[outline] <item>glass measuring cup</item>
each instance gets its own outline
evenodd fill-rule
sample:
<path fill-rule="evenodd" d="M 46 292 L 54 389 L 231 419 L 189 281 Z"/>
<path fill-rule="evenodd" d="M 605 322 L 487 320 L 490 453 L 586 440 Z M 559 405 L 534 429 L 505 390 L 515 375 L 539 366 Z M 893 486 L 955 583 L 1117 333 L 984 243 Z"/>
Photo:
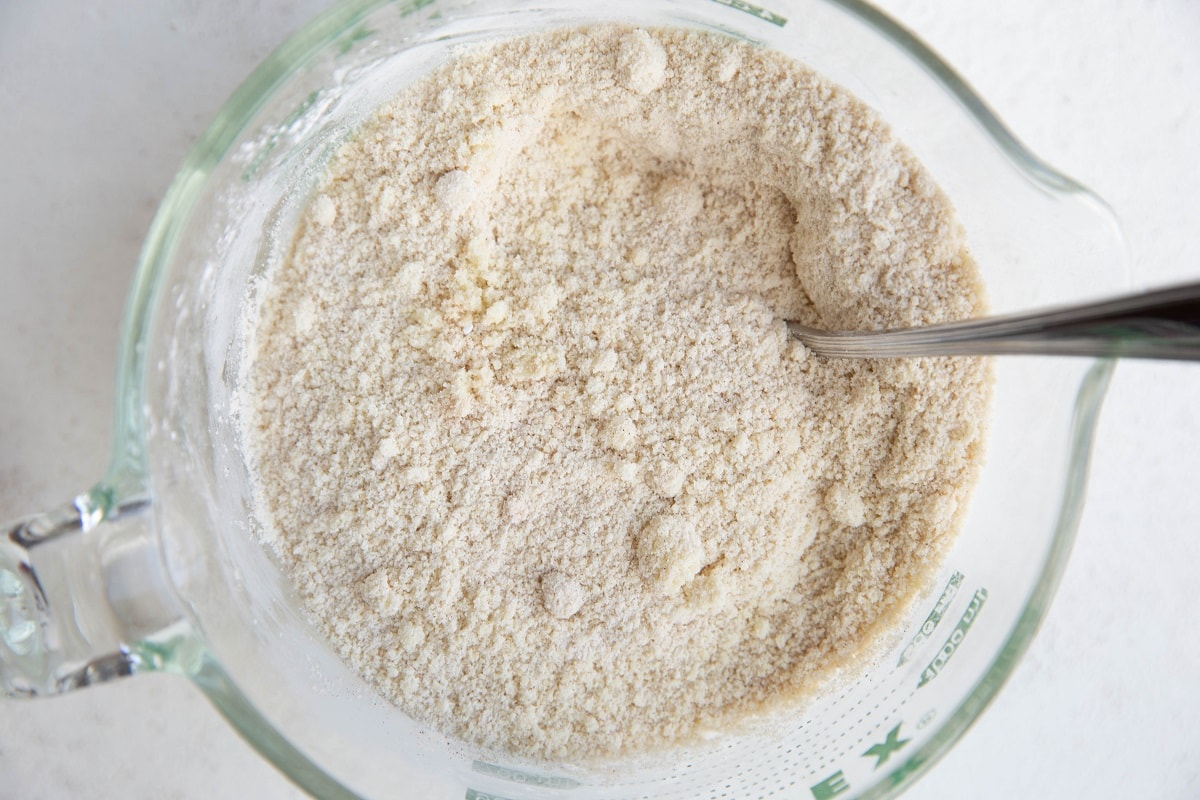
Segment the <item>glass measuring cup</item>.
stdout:
<path fill-rule="evenodd" d="M 236 503 L 236 475 L 238 463 L 234 453 L 222 454 L 221 448 L 233 446 L 221 439 L 228 429 L 228 423 L 220 419 L 226 388 L 220 385 L 228 352 L 236 353 L 236 335 L 229 339 L 234 345 L 233 351 L 224 348 L 220 326 L 224 324 L 221 314 L 234 315 L 236 304 L 227 309 L 217 308 L 228 297 L 240 298 L 242 280 L 236 274 L 224 275 L 219 270 L 214 274 L 205 274 L 209 263 L 217 263 L 221 251 L 231 254 L 226 260 L 231 263 L 241 258 L 237 253 L 237 247 L 246 247 L 250 257 L 244 263 L 252 263 L 258 256 L 257 251 L 251 252 L 250 246 L 262 238 L 253 232 L 260 231 L 268 221 L 275 220 L 280 230 L 286 231 L 286 207 L 275 207 L 275 199 L 266 199 L 270 192 L 270 181 L 277 181 L 282 187 L 277 199 L 287 198 L 289 190 L 301 194 L 300 189 L 287 189 L 288 181 L 294 180 L 297 187 L 303 187 L 305 155 L 296 155 L 305 147 L 325 147 L 325 140 L 319 139 L 320 114 L 340 114 L 347 106 L 322 111 L 321 105 L 330 95 L 319 96 L 305 108 L 301 108 L 311 95 L 309 88 L 315 84 L 297 84 L 298 91 L 275 108 L 276 116 L 255 116 L 247 118 L 244 138 L 235 138 L 231 145 L 236 149 L 245 146 L 244 161 L 222 174 L 220 161 L 216 161 L 200 168 L 201 172 L 212 170 L 210 174 L 191 173 L 189 179 L 195 183 L 179 191 L 194 191 L 191 209 L 184 204 L 173 205 L 181 195 L 174 194 L 160 218 L 160 225 L 175 227 L 158 229 L 156 236 L 162 237 L 155 246 L 162 248 L 156 256 L 148 250 L 148 259 L 158 258 L 157 268 L 163 272 L 154 279 L 160 282 L 151 291 L 156 298 L 148 319 L 153 332 L 138 340 L 146 347 L 145 355 L 147 367 L 144 383 L 144 395 L 138 401 L 152 407 L 144 435 L 149 442 L 149 487 L 153 492 L 155 506 L 148 512 L 156 515 L 167 560 L 172 570 L 162 584 L 167 591 L 168 599 L 177 592 L 183 599 L 185 615 L 190 619 L 189 626 L 197 632 L 233 680 L 231 685 L 253 700 L 274 729 L 284 731 L 289 742 L 300 745 L 333 774 L 345 777 L 353 785 L 362 787 L 363 791 L 371 791 L 371 785 L 366 783 L 355 784 L 354 766 L 338 768 L 335 754 L 326 753 L 322 748 L 332 749 L 332 745 L 308 742 L 304 738 L 305 734 L 292 732 L 283 701 L 272 699 L 269 687 L 256 684 L 280 680 L 280 675 L 287 671 L 299 671 L 305 673 L 302 677 L 306 680 L 311 680 L 310 668 L 305 660 L 298 659 L 293 662 L 281 653 L 294 652 L 309 658 L 304 646 L 298 645 L 291 651 L 277 651 L 269 636 L 277 634 L 270 626 L 277 625 L 288 635 L 291 611 L 286 607 L 286 594 L 281 590 L 277 595 L 271 588 L 269 566 L 260 570 L 254 559 L 262 557 L 252 552 L 243 553 L 238 549 L 244 545 L 236 538 L 240 535 L 238 526 L 253 523 L 240 521 Z M 125 597 L 118 611 L 122 625 L 129 625 L 131 610 L 141 614 L 140 628 L 130 628 L 113 640 L 125 644 L 128 650 L 142 660 L 140 664 L 133 660 L 133 670 L 154 667 L 191 671 L 201 681 L 208 681 L 210 694 L 216 696 L 221 693 L 212 686 L 219 686 L 213 672 L 205 673 L 205 659 L 198 660 L 199 667 L 188 661 L 197 653 L 188 649 L 193 640 L 186 637 L 172 640 L 165 636 L 158 640 L 159 644 L 171 642 L 158 651 L 150 647 L 141 647 L 140 643 L 150 641 L 143 632 L 157 628 L 159 622 L 170 622 L 169 605 L 155 606 L 157 616 L 150 616 L 150 605 L 131 602 L 130 591 L 135 588 L 153 597 L 156 590 L 153 586 L 145 587 L 118 579 L 118 569 L 122 564 L 126 573 L 135 571 L 130 565 L 136 565 L 137 548 L 129 544 L 140 536 L 140 521 L 146 512 L 140 515 L 131 508 L 124 515 L 116 514 L 100 523 L 95 516 L 89 517 L 88 524 L 97 523 L 84 535 L 91 538 L 87 546 L 97 548 L 97 559 L 110 576 L 104 589 L 109 599 Z M 996 181 L 991 190 L 1006 202 L 1014 202 L 1014 197 L 1030 204 L 1028 219 L 1034 219 L 1036 215 L 1044 215 L 1045 223 L 1051 230 L 1061 225 L 1061 230 L 1054 230 L 1055 234 L 1062 234 L 1066 240 L 1060 250 L 1056 243 L 1037 243 L 1033 238 L 1046 229 L 1036 225 L 1029 225 L 1030 231 L 1020 229 L 1025 226 L 1012 224 L 1005 229 L 1001 215 L 996 223 L 999 237 L 1019 232 L 1020 242 L 1011 244 L 1017 254 L 1001 252 L 999 247 L 988 251 L 980 244 L 980 239 L 990 235 L 986 227 L 967 221 L 972 243 L 981 259 L 990 258 L 996 263 L 1003 264 L 1005 269 L 1013 268 L 1020 281 L 1032 276 L 1052 283 L 1058 279 L 1083 283 L 1082 275 L 1086 274 L 1088 283 L 1093 285 L 1105 279 L 1103 258 L 1093 258 L 1096 254 L 1076 245 L 1087 240 L 1082 228 L 1075 226 L 1072 220 L 1054 213 L 1056 207 L 1054 203 L 1039 204 L 1033 199 L 1028 200 L 1017 190 L 1007 192 L 1003 181 Z M 828 74 L 845 83 L 871 102 L 875 102 L 894 123 L 901 110 L 894 113 L 885 107 L 889 90 L 887 84 L 873 83 L 869 65 L 854 63 L 852 40 L 844 52 L 830 28 L 823 28 L 821 14 L 829 14 L 830 10 L 822 6 L 799 5 L 776 9 L 780 13 L 791 18 L 782 31 L 781 36 L 792 38 L 809 34 L 815 36 L 834 36 L 831 43 L 826 42 L 827 54 L 814 45 L 811 55 L 799 50 L 800 55 Z M 866 757 L 861 754 L 875 744 L 887 742 L 886 734 L 892 730 L 891 725 L 880 728 L 876 741 L 864 741 L 856 747 L 858 752 L 846 750 L 844 766 L 841 761 L 830 765 L 828 775 L 814 772 L 811 779 L 795 773 L 788 780 L 796 780 L 800 796 L 812 795 L 811 786 L 824 785 L 826 792 L 844 784 L 849 787 L 848 795 L 873 785 L 864 781 L 881 780 L 892 773 L 893 768 L 924 744 L 923 740 L 912 736 L 913 728 L 920 720 L 905 717 L 895 739 L 895 743 L 908 742 L 897 749 L 876 769 L 877 756 Z M 968 637 L 964 640 L 967 644 L 948 661 L 937 678 L 926 683 L 917 693 L 917 699 L 926 698 L 960 671 L 967 670 L 963 660 L 977 647 L 990 658 L 989 645 L 982 645 L 983 625 L 993 618 L 988 614 L 997 614 L 1001 597 L 1013 597 L 1017 606 L 1021 608 L 1029 589 L 1018 584 L 1013 587 L 999 577 L 988 579 L 986 586 L 990 593 L 983 608 L 979 613 Z M 255 195 L 241 207 L 246 213 L 245 219 L 233 219 L 247 238 L 227 245 L 217 240 L 227 224 L 221 221 L 221 213 L 232 219 L 235 215 L 232 211 L 209 210 L 206 203 L 213 202 L 206 196 L 206 192 L 234 192 L 225 183 L 235 184 L 238 190 L 242 189 L 239 182 L 265 148 L 271 150 L 258 167 L 258 171 L 247 180 L 246 192 L 263 192 L 262 196 Z M 1039 480 L 1049 484 L 1046 492 L 1056 504 L 1061 498 L 1060 470 L 1065 474 L 1066 466 L 1060 467 L 1056 459 L 1066 462 L 1065 446 L 1056 445 L 1057 439 L 1040 439 L 1036 431 L 1027 434 L 1022 430 L 1022 436 L 1029 435 L 1029 451 L 1039 454 L 1038 460 L 1027 465 L 1029 471 L 1037 473 Z M 711 18 L 718 24 L 734 28 L 745 34 L 767 39 L 775 35 L 770 22 L 758 19 L 735 10 L 718 9 L 714 5 Z M 1031 515 L 1025 518 L 1016 513 L 1009 519 L 1014 528 L 1029 524 L 1032 547 L 1013 550 L 1021 558 L 1030 560 L 1035 566 L 1042 566 L 1045 561 L 1043 553 L 1053 525 L 1048 523 L 1043 527 L 1037 526 L 1038 518 Z M 327 52 L 335 68 L 344 68 L 348 58 L 356 58 L 361 53 L 368 58 L 373 57 L 367 48 L 378 44 L 385 35 L 384 24 L 370 21 L 367 30 L 374 28 L 377 34 L 349 43 L 349 55 L 333 58 L 333 53 L 347 42 L 330 44 Z M 947 155 L 939 161 L 939 154 L 931 153 L 938 147 L 925 140 L 925 150 L 921 152 L 922 157 L 929 163 L 958 204 L 966 220 L 968 215 L 965 207 L 973 202 L 965 198 L 960 199 L 960 189 L 965 193 L 964 182 L 960 181 L 956 189 L 943 173 L 954 172 L 952 165 L 940 170 L 939 165 L 947 164 L 951 157 Z M 464 768 L 468 777 L 462 783 L 481 790 L 488 788 L 498 794 L 513 796 L 523 791 L 520 782 L 508 781 L 504 783 L 482 784 L 483 779 L 500 781 L 494 771 L 486 772 L 486 768 L 475 769 L 468 765 Z M 68 547 L 73 544 L 61 535 L 52 541 L 46 541 L 30 549 L 44 586 L 52 587 L 52 575 L 50 558 L 51 547 Z M 85 510 L 102 510 L 106 502 L 120 505 L 131 498 L 136 499 L 139 494 L 121 489 L 120 472 L 113 472 L 116 476 L 107 483 L 112 495 L 99 494 L 82 504 Z M 975 564 L 968 556 L 957 562 L 958 570 L 964 573 L 966 586 L 960 587 L 953 602 L 964 605 L 974 597 L 973 585 L 978 581 L 981 586 L 985 585 Z M 949 637 L 951 624 L 957 625 L 962 618 L 957 606 L 947 612 L 940 624 L 918 647 L 939 648 Z M 997 307 L 1001 305 L 1003 291 L 1011 292 L 1022 287 L 1018 279 L 1011 288 L 1003 289 L 1004 277 L 988 275 Z M 1047 408 L 1042 410 L 1053 430 L 1066 433 L 1066 417 L 1053 411 L 1051 401 L 1046 401 Z M 941 726 L 955 708 L 953 700 L 946 700 L 944 705 L 938 705 L 940 715 L 926 724 L 922 731 L 928 731 Z M 752 766 L 755 761 L 730 757 L 737 767 L 721 767 L 717 774 L 724 771 L 731 775 L 742 769 L 742 765 Z M 1081 373 L 1066 375 L 1067 396 L 1074 398 Z M 1021 503 L 1038 501 L 1029 499 L 1033 496 L 1024 485 L 1010 487 Z M 842 729 L 836 727 L 835 720 L 830 722 L 827 731 L 827 740 L 835 742 Z M 1052 293 L 1036 294 L 1037 290 L 1030 287 L 1030 300 L 1054 300 Z M 1004 261 L 1004 255 L 1015 262 L 1025 258 L 1029 261 L 1024 272 Z M 850 61 L 843 75 L 835 73 L 837 58 L 844 58 Z M 853 745 L 860 735 L 853 732 L 841 740 L 841 746 Z M 1029 377 L 1046 395 L 1055 395 L 1054 391 L 1039 382 L 1035 375 Z M 1021 301 L 1010 294 L 1005 300 L 1011 309 L 1022 305 Z M 194 345 L 188 345 L 189 331 L 199 333 L 201 341 Z M 1055 275 L 1042 276 L 1036 273 L 1053 263 Z M 351 696 L 357 690 L 353 682 L 347 681 L 344 685 L 346 695 Z M 911 135 L 903 129 L 900 135 L 916 147 L 916 134 Z M 331 672 L 319 663 L 317 677 L 324 680 Z M 1077 263 L 1087 264 L 1088 270 L 1071 273 L 1071 265 Z M 266 629 L 263 640 L 254 637 L 253 626 Z M 228 466 L 233 470 L 234 478 L 222 477 L 220 470 Z M 1069 285 L 1059 285 L 1058 290 L 1063 291 L 1064 300 L 1073 291 Z M 997 438 L 1010 429 L 998 421 L 996 431 Z M 226 706 L 236 705 L 228 698 L 234 696 L 231 689 L 223 695 Z M 818 739 L 811 745 L 801 745 L 802 749 L 817 750 L 822 741 Z M 362 31 L 352 26 L 345 31 L 349 39 Z M 91 671 L 92 679 L 103 676 L 103 670 L 95 666 Z M 355 720 L 366 717 L 349 713 L 350 721 L 345 724 L 348 729 Z M 165 360 L 165 373 L 156 372 L 159 359 Z M 701 16 L 705 12 L 679 7 L 671 7 Z M 559 772 L 549 772 L 546 781 L 560 779 Z M 120 549 L 108 549 L 110 544 L 122 544 L 122 537 L 128 537 Z M 267 740 L 259 739 L 260 746 L 266 748 L 274 747 Z M 172 308 L 179 301 L 181 310 L 177 319 Z M 245 648 L 240 646 L 236 637 L 244 633 Z M 448 9 L 445 13 L 452 13 L 453 6 L 438 6 L 435 10 Z M 838 772 L 842 773 L 841 780 L 826 781 Z M 292 160 L 281 158 L 276 162 L 274 154 L 285 154 Z M 232 570 L 242 572 L 241 577 L 224 574 Z M 273 95 L 263 100 L 269 106 L 275 102 Z M 307 697 L 297 689 L 292 699 Z M 210 466 L 202 462 L 205 457 L 211 457 L 214 463 Z M 311 656 L 320 660 L 320 641 L 315 642 L 318 656 Z M 920 665 L 923 669 L 933 659 L 922 659 Z M 297 170 L 290 179 L 285 173 L 293 167 Z M 980 176 L 985 179 L 992 176 L 983 168 Z M 847 699 L 845 708 L 854 708 L 853 700 Z M 863 778 L 853 771 L 859 767 L 863 767 Z M 256 216 L 259 202 L 264 210 L 260 216 Z M 743 791 L 733 793 L 746 796 L 746 785 L 742 785 Z M 657 19 L 643 12 L 641 19 Z M 301 112 L 292 120 L 292 112 L 298 108 Z M 140 406 L 134 405 L 134 413 L 141 414 Z M 983 215 L 975 205 L 976 219 Z M 312 157 L 319 162 L 319 152 L 313 152 Z M 152 564 L 157 558 L 156 552 L 148 560 Z M 817 58 L 824 58 L 829 64 L 819 63 Z M 252 656 L 255 649 L 262 649 L 262 653 Z M 233 599 L 222 597 L 226 593 L 232 593 Z M 440 744 L 428 743 L 436 751 Z M 388 758 L 385 751 L 370 751 L 382 753 L 382 758 Z M 128 344 L 131 349 L 135 346 L 132 337 Z M 1003 506 L 996 506 L 997 511 L 1006 512 Z M 172 294 L 178 285 L 178 299 Z M 1070 201 L 1062 201 L 1070 211 Z M 418 14 L 433 13 L 429 8 Z M 75 608 L 87 607 L 81 601 Z M 154 663 L 156 658 L 162 658 L 162 664 Z M 932 606 L 937 597 L 933 597 L 928 605 Z M 487 29 L 486 23 L 479 23 L 482 29 Z M 336 729 L 336 717 L 330 725 Z M 85 584 L 77 581 L 75 589 Z M 236 269 L 222 265 L 219 269 Z M 272 615 L 278 615 L 283 621 L 276 620 Z M 1060 261 L 1064 272 L 1058 272 Z M 924 620 L 924 607 L 919 621 Z M 940 593 L 942 587 L 938 586 L 935 594 Z M 277 134 L 273 145 L 270 138 Z M 146 568 L 137 566 L 138 573 Z M 102 606 L 98 604 L 90 607 L 98 609 Z M 830 757 L 831 753 L 827 752 L 822 758 Z M 334 709 L 330 713 L 330 718 L 335 716 Z M 859 85 L 853 85 L 852 80 L 857 80 Z M 241 132 L 236 132 L 236 137 L 242 137 Z M 713 758 L 712 763 L 718 763 L 719 759 Z M 808 730 L 817 730 L 811 724 Z M 211 281 L 212 285 L 206 285 L 204 281 Z M 315 128 L 305 127 L 315 123 Z M 122 447 L 130 440 L 124 439 Z M 199 254 L 190 251 L 206 251 Z M 194 275 L 186 274 L 194 269 Z M 343 705 L 340 700 L 334 705 Z M 869 95 L 873 91 L 877 97 Z M 403 763 L 393 760 L 393 764 Z M 857 71 L 858 76 L 850 75 Z M 1000 446 L 994 443 L 993 449 Z M 871 723 L 878 721 L 876 716 Z M 217 460 L 228 457 L 226 461 Z M 817 44 L 823 44 L 818 38 Z M 135 382 L 143 381 L 139 377 Z M 103 664 L 97 659 L 96 664 Z M 393 775 L 393 780 L 400 780 Z"/>

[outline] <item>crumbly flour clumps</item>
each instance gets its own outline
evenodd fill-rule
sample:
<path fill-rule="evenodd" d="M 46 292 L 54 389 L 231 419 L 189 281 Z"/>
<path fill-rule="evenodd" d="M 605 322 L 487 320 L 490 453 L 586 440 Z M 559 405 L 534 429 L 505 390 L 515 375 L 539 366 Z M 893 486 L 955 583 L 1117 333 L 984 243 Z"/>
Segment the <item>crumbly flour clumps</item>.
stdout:
<path fill-rule="evenodd" d="M 606 760 L 673 746 L 801 702 L 816 680 L 851 660 L 903 612 L 954 535 L 979 465 L 989 390 L 986 364 L 966 358 L 854 362 L 819 359 L 787 336 L 783 319 L 848 329 L 937 322 L 980 314 L 983 290 L 948 201 L 884 123 L 857 99 L 784 56 L 710 33 L 600 26 L 543 32 L 472 48 L 404 89 L 340 149 L 303 215 L 289 256 L 270 273 L 260 299 L 248 368 L 247 448 L 266 535 L 314 618 L 349 663 L 377 690 L 415 718 L 478 746 L 537 759 Z"/>

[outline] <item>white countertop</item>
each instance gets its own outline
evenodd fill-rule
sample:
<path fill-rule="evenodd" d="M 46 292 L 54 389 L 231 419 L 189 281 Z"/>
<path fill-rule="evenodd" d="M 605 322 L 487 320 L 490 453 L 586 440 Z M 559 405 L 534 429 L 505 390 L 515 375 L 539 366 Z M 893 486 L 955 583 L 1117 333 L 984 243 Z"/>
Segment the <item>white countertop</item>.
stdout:
<path fill-rule="evenodd" d="M 87 486 L 100 474 L 107 456 L 117 323 L 141 239 L 174 171 L 194 139 L 239 82 L 271 48 L 328 3 L 321 0 L 64 2 L 0 3 L 0 376 L 0 519 L 49 508 Z M 1200 365 L 1121 363 L 1102 414 L 1087 506 L 1073 557 L 1046 623 L 1005 690 L 959 745 L 905 798 L 1200 798 L 1200 539 Z M 1095 0 L 1085 3 L 890 0 L 880 3 L 958 67 L 1033 151 L 1106 197 L 1123 220 L 1141 281 L 1153 285 L 1200 276 L 1200 5 L 1192 0 Z M 0 798 L 298 798 L 299 792 L 240 740 L 187 681 L 148 675 L 44 701 L 0 704 Z"/>

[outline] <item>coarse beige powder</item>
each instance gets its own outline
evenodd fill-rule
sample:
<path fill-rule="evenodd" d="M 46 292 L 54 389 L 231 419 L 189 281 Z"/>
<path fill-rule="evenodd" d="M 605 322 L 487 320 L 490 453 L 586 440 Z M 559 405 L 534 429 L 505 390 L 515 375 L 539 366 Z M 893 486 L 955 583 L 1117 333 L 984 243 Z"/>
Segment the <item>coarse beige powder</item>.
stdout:
<path fill-rule="evenodd" d="M 406 88 L 337 153 L 300 223 L 291 252 L 262 291 L 249 383 L 248 448 L 267 535 L 315 621 L 370 684 L 416 719 L 482 747 L 537 759 L 603 760 L 668 747 L 802 701 L 816 680 L 853 658 L 903 612 L 951 540 L 979 465 L 988 390 L 987 365 L 964 358 L 858 362 L 817 359 L 788 337 L 782 319 L 849 328 L 938 322 L 980 313 L 982 290 L 949 204 L 918 163 L 860 101 L 781 55 L 713 34 L 600 26 L 546 32 L 475 47 Z"/>

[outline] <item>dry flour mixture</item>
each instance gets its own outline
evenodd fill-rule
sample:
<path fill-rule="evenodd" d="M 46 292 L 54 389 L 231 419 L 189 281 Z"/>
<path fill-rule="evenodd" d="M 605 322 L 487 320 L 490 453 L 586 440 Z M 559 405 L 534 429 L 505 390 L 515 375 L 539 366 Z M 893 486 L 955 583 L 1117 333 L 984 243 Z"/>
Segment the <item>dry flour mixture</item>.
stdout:
<path fill-rule="evenodd" d="M 605 759 L 670 746 L 795 703 L 825 674 L 852 659 L 902 612 L 954 535 L 979 465 L 988 390 L 986 365 L 966 358 L 867 362 L 823 360 L 788 338 L 782 319 L 849 328 L 938 322 L 982 312 L 981 286 L 948 202 L 917 162 L 861 102 L 785 57 L 713 34 L 605 26 L 540 33 L 471 49 L 402 91 L 337 152 L 300 222 L 291 251 L 261 291 L 247 384 L 247 444 L 266 535 L 317 622 L 364 679 L 418 720 L 483 747 L 540 759 Z"/>

